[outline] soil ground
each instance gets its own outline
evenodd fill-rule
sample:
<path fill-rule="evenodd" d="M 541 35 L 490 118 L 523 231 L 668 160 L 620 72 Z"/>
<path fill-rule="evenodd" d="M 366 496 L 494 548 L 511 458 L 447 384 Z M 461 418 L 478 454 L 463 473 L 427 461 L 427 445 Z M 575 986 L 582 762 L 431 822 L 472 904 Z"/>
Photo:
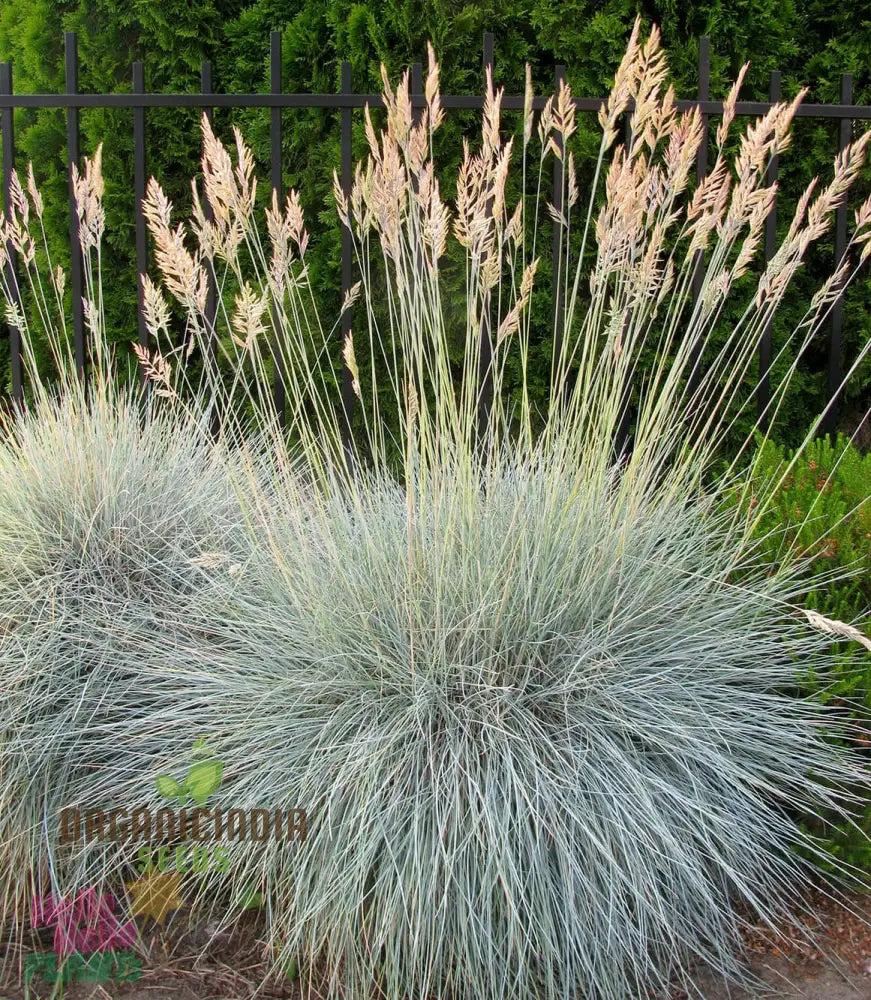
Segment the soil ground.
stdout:
<path fill-rule="evenodd" d="M 757 928 L 747 933 L 751 969 L 764 983 L 755 993 L 727 987 L 714 976 L 700 974 L 696 979 L 698 990 L 690 996 L 680 990 L 661 1000 L 789 1000 L 871 1000 L 871 896 L 851 896 L 853 915 L 822 897 L 814 901 L 814 944 L 787 931 L 785 939 Z M 213 937 L 210 927 L 188 925 L 180 912 L 168 921 L 165 932 L 155 925 L 154 936 L 143 936 L 146 953 L 142 975 L 134 984 L 70 984 L 63 989 L 62 1000 L 249 1000 L 262 982 L 265 969 L 261 922 L 253 912 L 233 931 Z M 15 970 L 9 968 L 0 983 L 0 1000 L 48 1000 L 52 987 L 40 982 L 31 985 L 29 993 L 19 986 Z M 266 1000 L 301 1000 L 303 993 L 299 982 L 268 980 L 257 996 Z M 359 1000 L 323 989 L 314 994 L 326 1000 Z"/>

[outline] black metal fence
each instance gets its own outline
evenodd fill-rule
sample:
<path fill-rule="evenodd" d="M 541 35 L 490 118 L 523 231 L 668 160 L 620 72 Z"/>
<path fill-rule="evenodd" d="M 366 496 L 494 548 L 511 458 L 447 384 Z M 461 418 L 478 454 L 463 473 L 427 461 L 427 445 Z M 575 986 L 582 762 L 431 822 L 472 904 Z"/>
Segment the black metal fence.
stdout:
<path fill-rule="evenodd" d="M 350 63 L 342 62 L 340 92 L 332 94 L 283 93 L 281 68 L 281 32 L 274 31 L 270 40 L 270 92 L 251 94 L 214 94 L 210 62 L 202 62 L 200 94 L 146 93 L 143 62 L 132 65 L 132 93 L 89 94 L 79 93 L 76 33 L 65 33 L 65 94 L 14 94 L 11 63 L 0 63 L 0 132 L 2 139 L 3 208 L 9 213 L 11 190 L 11 173 L 15 160 L 14 108 L 66 108 L 68 172 L 70 176 L 69 236 L 71 255 L 70 283 L 72 296 L 74 356 L 79 375 L 86 376 L 87 349 L 82 301 L 83 279 L 77 217 L 72 196 L 72 165 L 79 163 L 79 115 L 82 108 L 131 108 L 132 114 L 136 264 L 140 274 L 147 270 L 148 238 L 142 207 L 147 178 L 146 113 L 149 108 L 202 108 L 210 118 L 214 108 L 270 108 L 270 181 L 280 200 L 283 196 L 281 154 L 283 109 L 318 108 L 340 110 L 341 184 L 349 195 L 353 177 L 351 137 L 354 110 L 384 105 L 380 94 L 355 93 L 353 89 Z M 838 150 L 849 147 L 854 122 L 871 119 L 871 106 L 853 105 L 852 75 L 841 75 L 839 104 L 803 104 L 796 116 L 839 121 Z M 698 90 L 696 99 L 676 101 L 680 110 L 698 106 L 707 129 L 709 118 L 723 113 L 723 102 L 710 100 L 710 41 L 704 37 L 699 40 Z M 827 399 L 832 399 L 843 378 L 842 343 L 843 303 L 840 298 L 832 308 L 828 342 Z M 772 352 L 770 325 L 760 338 L 757 401 L 760 412 L 770 400 L 769 369 Z M 769 101 L 738 101 L 737 115 L 764 115 L 781 96 L 780 72 L 770 74 Z M 21 400 L 23 392 L 20 331 L 11 326 L 8 331 L 11 361 L 13 398 Z M 341 280 L 343 297 L 353 284 L 352 234 L 343 227 L 341 247 Z M 835 257 L 840 259 L 847 244 L 847 204 L 838 207 L 835 222 Z M 482 109 L 482 95 L 441 95 L 444 109 Z M 411 66 L 411 98 L 414 109 L 424 108 L 422 64 Z M 776 201 L 766 223 L 764 254 L 767 262 L 776 250 L 777 206 Z M 562 162 L 554 156 L 552 202 L 561 210 Z M 554 287 L 554 336 L 562 335 L 564 305 L 558 287 Z M 344 370 L 342 399 L 349 420 L 354 402 L 349 371 Z M 488 32 L 483 38 L 483 71 L 493 68 L 493 34 Z M 702 142 L 697 155 L 696 180 L 704 178 L 708 167 L 708 145 Z M 578 111 L 598 111 L 604 98 L 573 98 Z M 139 339 L 144 346 L 147 342 L 140 282 L 138 317 Z M 503 100 L 505 110 L 523 110 L 523 95 L 506 95 Z M 15 288 L 16 257 L 10 246 L 7 262 L 10 284 Z M 827 412 L 826 430 L 834 430 L 837 418 L 837 402 Z M 351 329 L 352 315 L 347 309 L 342 318 L 341 337 Z M 775 156 L 768 169 L 768 184 L 778 178 L 778 162 Z M 565 77 L 565 66 L 554 67 L 554 91 Z M 210 286 L 207 309 L 215 316 L 215 289 Z M 702 272 L 698 267 L 693 285 L 694 297 L 699 294 Z M 535 97 L 534 108 L 542 109 L 547 97 Z"/>

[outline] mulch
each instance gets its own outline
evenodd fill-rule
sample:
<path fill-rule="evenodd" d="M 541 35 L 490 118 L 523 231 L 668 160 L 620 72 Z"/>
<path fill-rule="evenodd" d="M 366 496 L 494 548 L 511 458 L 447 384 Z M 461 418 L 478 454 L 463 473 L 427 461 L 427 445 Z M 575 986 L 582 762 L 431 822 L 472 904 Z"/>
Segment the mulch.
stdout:
<path fill-rule="evenodd" d="M 841 903 L 822 891 L 814 891 L 806 900 L 810 916 L 803 916 L 805 931 L 798 925 L 781 925 L 776 933 L 760 923 L 750 926 L 744 933 L 745 945 L 752 956 L 768 956 L 783 958 L 802 966 L 823 967 L 833 958 L 840 960 L 856 973 L 871 974 L 871 895 L 856 893 L 847 894 Z"/>
<path fill-rule="evenodd" d="M 148 923 L 142 941 L 148 955 L 141 977 L 134 983 L 97 985 L 76 983 L 65 986 L 62 1000 L 246 1000 L 255 993 L 264 1000 L 296 1000 L 335 997 L 323 984 L 319 990 L 306 980 L 291 981 L 279 974 L 266 977 L 268 950 L 261 914 L 247 912 L 233 930 L 215 934 L 211 927 L 192 924 L 180 913 L 164 928 Z M 835 957 L 857 974 L 871 974 L 871 895 L 853 894 L 847 898 L 847 909 L 820 891 L 807 899 L 811 916 L 804 918 L 812 940 L 797 926 L 780 926 L 778 934 L 761 925 L 750 925 L 743 934 L 751 959 L 770 957 L 789 960 L 800 974 L 813 976 Z M 9 967 L 0 980 L 0 1000 L 44 1000 L 52 995 L 48 984 L 33 984 L 28 995 L 21 990 L 14 970 Z"/>

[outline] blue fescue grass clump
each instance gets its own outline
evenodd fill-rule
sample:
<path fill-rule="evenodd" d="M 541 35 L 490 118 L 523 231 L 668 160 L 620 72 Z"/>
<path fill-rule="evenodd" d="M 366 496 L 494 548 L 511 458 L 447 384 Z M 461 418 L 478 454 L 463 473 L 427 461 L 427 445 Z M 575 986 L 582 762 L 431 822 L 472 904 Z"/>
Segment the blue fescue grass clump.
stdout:
<path fill-rule="evenodd" d="M 825 738 L 837 715 L 790 692 L 797 667 L 823 664 L 827 640 L 784 610 L 801 583 L 761 562 L 734 586 L 736 525 L 704 504 L 627 503 L 618 493 L 586 488 L 583 475 L 551 460 L 513 464 L 488 477 L 473 495 L 445 475 L 410 519 L 404 494 L 386 476 L 368 479 L 358 507 L 336 495 L 303 522 L 292 497 L 266 551 L 235 582 L 225 618 L 205 624 L 201 671 L 227 679 L 218 703 L 198 714 L 228 767 L 233 801 L 241 806 L 309 807 L 306 844 L 231 845 L 232 867 L 202 892 L 199 907 L 258 886 L 270 902 L 271 928 L 288 957 L 304 956 L 304 967 L 332 971 L 331 989 L 362 997 L 376 982 L 386 996 L 627 998 L 687 977 L 692 963 L 703 959 L 725 975 L 740 979 L 739 899 L 761 920 L 801 915 L 801 897 L 813 870 L 790 850 L 797 844 L 816 849 L 800 828 L 798 810 L 845 809 L 848 784 L 863 781 L 860 759 Z"/>
<path fill-rule="evenodd" d="M 0 503 L 5 511 L 0 528 L 0 671 L 0 716 L 3 846 L 0 857 L 4 912 L 22 919 L 33 893 L 61 893 L 89 886 L 105 876 L 106 863 L 58 847 L 62 807 L 101 808 L 137 803 L 152 785 L 155 763 L 166 758 L 169 739 L 161 724 L 161 711 L 184 701 L 187 693 L 177 677 L 154 678 L 146 684 L 128 652 L 144 639 L 163 650 L 176 641 L 169 614 L 197 602 L 211 586 L 217 550 L 225 573 L 232 559 L 244 559 L 245 538 L 230 466 L 209 436 L 208 424 L 146 409 L 124 392 L 84 394 L 73 391 L 56 400 L 45 398 L 17 418 L 0 444 Z"/>

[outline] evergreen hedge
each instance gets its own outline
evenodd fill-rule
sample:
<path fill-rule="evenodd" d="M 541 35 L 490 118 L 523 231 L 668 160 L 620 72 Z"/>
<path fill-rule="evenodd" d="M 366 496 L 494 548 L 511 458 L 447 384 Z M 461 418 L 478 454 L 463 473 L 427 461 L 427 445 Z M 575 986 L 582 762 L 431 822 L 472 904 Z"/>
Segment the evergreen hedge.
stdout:
<path fill-rule="evenodd" d="M 287 3 L 276 0 L 6 0 L 0 9 L 0 60 L 12 60 L 17 92 L 60 92 L 63 88 L 63 30 L 79 32 L 80 88 L 93 92 L 129 91 L 132 60 L 144 61 L 148 90 L 190 92 L 199 88 L 200 61 L 211 58 L 217 91 L 262 91 L 268 87 L 269 30 L 282 30 L 284 88 L 289 91 L 336 91 L 342 60 L 351 61 L 355 90 L 378 91 L 382 60 L 392 74 L 425 55 L 425 41 L 432 38 L 442 69 L 444 93 L 480 93 L 483 31 L 494 31 L 496 78 L 510 92 L 522 92 L 524 63 L 531 62 L 538 93 L 552 89 L 554 63 L 564 63 L 575 94 L 605 95 L 637 12 L 661 26 L 679 96 L 696 96 L 699 35 L 711 37 L 711 97 L 722 97 L 744 61 L 751 61 L 743 97 L 766 98 L 770 70 L 782 70 L 784 96 L 810 85 L 807 101 L 837 102 L 842 71 L 854 74 L 854 101 L 871 103 L 871 73 L 865 56 L 871 46 L 871 20 L 863 3 L 756 0 L 674 3 L 670 0 L 545 0 L 463 3 L 422 0 L 371 0 L 349 4 L 326 0 Z M 106 311 L 112 337 L 123 342 L 136 335 L 131 113 L 126 109 L 91 109 L 81 113 L 82 149 L 87 154 L 102 140 L 107 181 Z M 284 183 L 300 190 L 309 225 L 328 235 L 315 241 L 312 265 L 315 285 L 327 307 L 339 302 L 339 228 L 331 207 L 331 171 L 339 163 L 339 132 L 336 112 L 296 109 L 284 115 Z M 64 113 L 59 109 L 16 112 L 16 139 L 21 162 L 31 158 L 46 199 L 49 237 L 59 264 L 68 261 Z M 195 110 L 160 110 L 147 113 L 148 166 L 174 200 L 187 206 L 189 178 L 199 158 Z M 787 202 L 830 161 L 837 144 L 837 123 L 799 120 L 792 149 L 781 158 L 781 188 Z M 823 401 L 827 344 L 821 339 L 803 366 L 790 400 L 796 441 Z M 845 355 L 848 359 L 869 323 L 871 292 L 865 279 L 848 292 L 844 322 Z M 831 239 L 809 263 L 807 281 L 799 281 L 774 330 L 791 329 L 818 276 L 831 271 Z M 257 109 L 233 113 L 258 155 L 261 175 L 268 160 L 268 110 Z M 445 170 L 443 189 L 449 195 L 460 148 L 456 133 L 472 125 L 475 115 L 451 113 L 442 135 Z M 870 370 L 855 378 L 842 411 L 842 425 L 852 427 L 868 405 Z M 542 404 L 551 347 L 542 335 L 532 362 L 533 392 Z M 581 157 L 598 143 L 595 115 L 582 115 L 577 143 Z M 545 331 L 551 303 L 543 292 L 532 305 Z M 362 115 L 356 115 L 355 146 L 362 150 Z M 218 128 L 228 125 L 230 113 L 217 113 Z M 853 198 L 865 197 L 867 177 Z M 8 361 L 3 359 L 4 382 L 9 385 Z"/>

